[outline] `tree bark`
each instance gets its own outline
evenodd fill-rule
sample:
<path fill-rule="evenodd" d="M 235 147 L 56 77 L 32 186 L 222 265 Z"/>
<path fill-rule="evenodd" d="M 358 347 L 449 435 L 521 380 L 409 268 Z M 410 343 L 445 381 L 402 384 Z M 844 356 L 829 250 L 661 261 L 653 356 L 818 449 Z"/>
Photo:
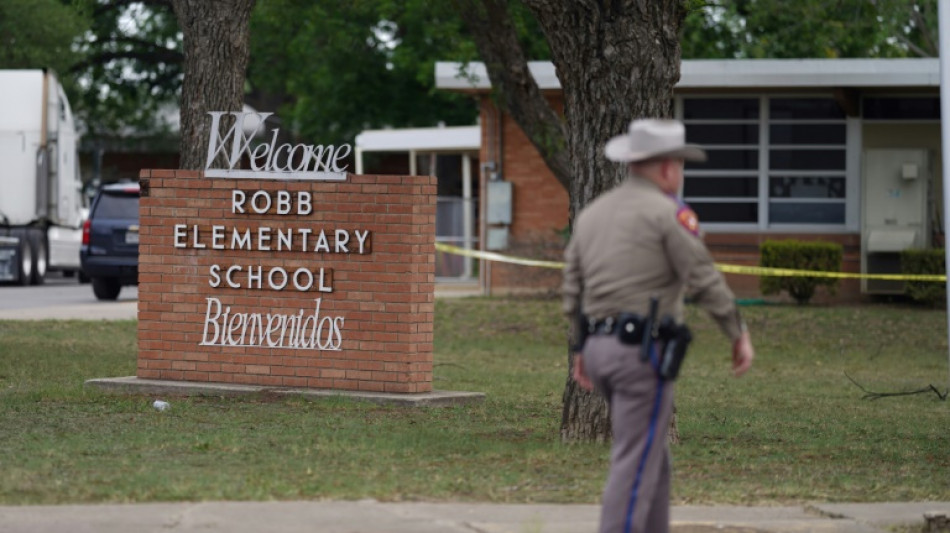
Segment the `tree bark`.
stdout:
<path fill-rule="evenodd" d="M 560 433 L 562 442 L 608 442 L 612 434 L 607 403 L 602 395 L 584 390 L 571 376 L 574 362 L 574 352 L 568 348 L 568 374 L 562 396 L 562 419 Z M 573 339 L 568 345 L 573 345 Z"/>
<path fill-rule="evenodd" d="M 570 156 L 572 180 L 570 193 L 572 217 L 592 199 L 621 180 L 625 169 L 603 157 L 603 146 L 607 139 L 624 131 L 632 119 L 643 117 L 672 117 L 673 87 L 680 77 L 680 49 L 678 33 L 686 12 L 682 0 L 610 0 L 565 2 L 561 0 L 525 0 L 545 32 L 565 98 L 566 146 Z"/>
<path fill-rule="evenodd" d="M 173 0 L 174 10 L 183 34 L 184 62 L 180 118 L 181 116 L 180 165 L 181 169 L 201 169 L 205 167 L 210 127 L 209 111 L 241 111 L 244 100 L 244 85 L 249 53 L 249 20 L 255 0 Z"/>
<path fill-rule="evenodd" d="M 468 23 L 494 88 L 501 91 L 508 111 L 539 150 L 553 172 L 569 191 L 571 219 L 596 196 L 617 184 L 625 176 L 622 166 L 607 161 L 603 154 L 604 143 L 612 136 L 623 132 L 634 117 L 671 117 L 673 89 L 680 76 L 680 48 L 678 33 L 686 13 L 684 0 L 523 0 L 535 15 L 545 34 L 563 91 L 565 127 L 553 128 L 550 108 L 531 77 L 502 0 L 455 0 L 457 5 Z M 561 435 L 564 440 L 604 441 L 610 436 L 610 426 L 605 401 L 582 390 L 568 375 L 564 391 Z M 548 153 L 547 148 L 561 146 L 566 155 L 566 170 L 562 158 Z M 574 354 L 569 354 L 569 374 Z M 564 139 L 554 139 L 559 131 Z"/>

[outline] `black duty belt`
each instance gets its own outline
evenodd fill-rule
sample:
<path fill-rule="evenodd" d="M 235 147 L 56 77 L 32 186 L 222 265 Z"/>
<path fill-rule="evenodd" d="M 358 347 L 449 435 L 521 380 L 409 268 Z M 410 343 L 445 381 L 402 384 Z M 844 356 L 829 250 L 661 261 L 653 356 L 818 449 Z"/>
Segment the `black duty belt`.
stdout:
<path fill-rule="evenodd" d="M 610 316 L 600 320 L 588 319 L 588 335 L 610 335 L 617 334 L 625 344 L 635 344 L 640 343 L 646 330 L 645 325 L 646 319 L 640 315 L 632 313 L 621 313 L 614 316 Z"/>
<path fill-rule="evenodd" d="M 579 353 L 583 351 L 587 337 L 593 335 L 617 335 L 621 343 L 640 347 L 640 358 L 643 362 L 650 360 L 660 378 L 672 381 L 677 377 L 680 367 L 692 338 L 691 333 L 686 325 L 676 323 L 672 316 L 666 315 L 662 319 L 657 318 L 658 299 L 654 297 L 650 301 L 650 314 L 646 317 L 633 313 L 622 313 L 601 319 L 592 319 L 578 312 L 576 316 L 575 334 L 577 341 L 572 349 Z"/>

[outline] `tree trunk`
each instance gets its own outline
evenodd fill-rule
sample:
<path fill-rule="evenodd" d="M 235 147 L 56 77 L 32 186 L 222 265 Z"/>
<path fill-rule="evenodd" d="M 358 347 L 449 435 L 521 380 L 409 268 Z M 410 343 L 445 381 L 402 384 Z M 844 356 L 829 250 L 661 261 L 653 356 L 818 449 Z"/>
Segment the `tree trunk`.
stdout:
<path fill-rule="evenodd" d="M 469 26 L 495 91 L 499 90 L 509 112 L 539 151 L 553 173 L 569 190 L 571 219 L 596 196 L 618 183 L 624 176 L 624 168 L 606 160 L 603 154 L 604 143 L 611 137 L 624 131 L 632 119 L 642 117 L 668 117 L 672 115 L 673 88 L 680 76 L 680 48 L 678 33 L 686 12 L 683 0 L 523 0 L 535 15 L 545 34 L 563 91 L 566 127 L 555 127 L 550 109 L 530 75 L 503 0 L 456 0 L 456 5 Z M 579 388 L 569 376 L 564 391 L 561 435 L 564 440 L 605 441 L 611 434 L 605 401 Z M 568 158 L 566 169 L 562 158 L 549 152 L 562 147 Z M 568 354 L 570 375 L 574 354 Z M 670 438 L 676 438 L 674 417 Z"/>
<path fill-rule="evenodd" d="M 181 100 L 181 112 L 180 169 L 205 169 L 210 128 L 209 111 L 241 111 L 244 99 L 244 85 L 249 53 L 249 19 L 255 0 L 173 0 L 174 10 L 183 34 L 184 62 L 184 75 Z"/>
<path fill-rule="evenodd" d="M 563 442 L 608 442 L 611 436 L 611 429 L 608 408 L 603 395 L 584 391 L 571 376 L 571 371 L 569 370 L 562 398 L 562 420 L 560 434 Z M 573 369 L 574 352 L 568 349 L 568 368 Z"/>
<path fill-rule="evenodd" d="M 624 168 L 607 160 L 603 154 L 603 146 L 610 137 L 625 131 L 632 119 L 642 117 L 672 117 L 673 88 L 680 76 L 680 47 L 678 33 L 686 12 L 682 0 L 608 0 L 577 2 L 558 0 L 525 0 L 545 33 L 564 95 L 567 140 L 566 144 L 571 166 L 570 210 L 572 222 L 579 211 L 600 193 L 616 185 L 624 176 Z M 604 401 L 595 401 L 569 378 L 565 389 L 561 433 L 564 440 L 603 440 L 609 433 L 609 419 Z M 670 436 L 677 439 L 674 416 Z"/>
<path fill-rule="evenodd" d="M 680 48 L 678 34 L 685 12 L 682 0 L 625 0 L 574 2 L 559 0 L 524 0 L 536 16 L 546 35 L 565 99 L 566 147 L 570 156 L 572 183 L 570 192 L 572 217 L 592 199 L 622 179 L 624 168 L 604 158 L 603 147 L 607 139 L 626 130 L 631 119 L 642 117 L 672 117 L 673 87 L 680 77 Z"/>

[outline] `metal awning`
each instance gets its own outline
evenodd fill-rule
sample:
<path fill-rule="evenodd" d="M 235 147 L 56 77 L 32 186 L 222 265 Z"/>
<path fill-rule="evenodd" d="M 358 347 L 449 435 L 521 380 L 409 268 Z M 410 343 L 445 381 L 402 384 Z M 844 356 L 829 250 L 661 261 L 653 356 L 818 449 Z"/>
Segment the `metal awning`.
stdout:
<path fill-rule="evenodd" d="M 357 135 L 355 139 L 356 150 L 364 152 L 397 152 L 420 151 L 476 151 L 480 150 L 481 130 L 479 125 L 474 126 L 423 128 L 390 129 L 382 130 L 366 130 Z"/>

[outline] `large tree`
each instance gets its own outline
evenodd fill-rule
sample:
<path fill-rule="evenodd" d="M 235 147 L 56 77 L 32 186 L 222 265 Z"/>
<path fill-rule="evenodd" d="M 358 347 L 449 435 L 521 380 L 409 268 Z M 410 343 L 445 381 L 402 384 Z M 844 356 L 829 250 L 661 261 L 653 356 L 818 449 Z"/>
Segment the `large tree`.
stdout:
<path fill-rule="evenodd" d="M 202 169 L 206 162 L 210 125 L 209 111 L 241 111 L 244 103 L 244 86 L 249 53 L 249 21 L 255 0 L 173 0 L 174 10 L 183 34 L 184 52 L 184 75 L 181 98 L 181 112 L 180 169 Z"/>
<path fill-rule="evenodd" d="M 608 138 L 625 130 L 631 119 L 639 117 L 669 117 L 672 113 L 672 92 L 680 74 L 679 30 L 687 10 L 683 0 L 626 0 L 602 1 L 524 0 L 543 29 L 563 92 L 564 112 L 563 121 L 542 95 L 530 73 L 507 13 L 506 0 L 455 0 L 468 23 L 502 108 L 517 121 L 553 172 L 569 191 L 571 218 L 596 196 L 622 179 L 623 169 L 603 158 L 603 145 Z M 582 390 L 568 377 L 565 388 L 561 433 L 564 440 L 605 440 L 609 434 L 609 421 L 603 400 Z"/>

